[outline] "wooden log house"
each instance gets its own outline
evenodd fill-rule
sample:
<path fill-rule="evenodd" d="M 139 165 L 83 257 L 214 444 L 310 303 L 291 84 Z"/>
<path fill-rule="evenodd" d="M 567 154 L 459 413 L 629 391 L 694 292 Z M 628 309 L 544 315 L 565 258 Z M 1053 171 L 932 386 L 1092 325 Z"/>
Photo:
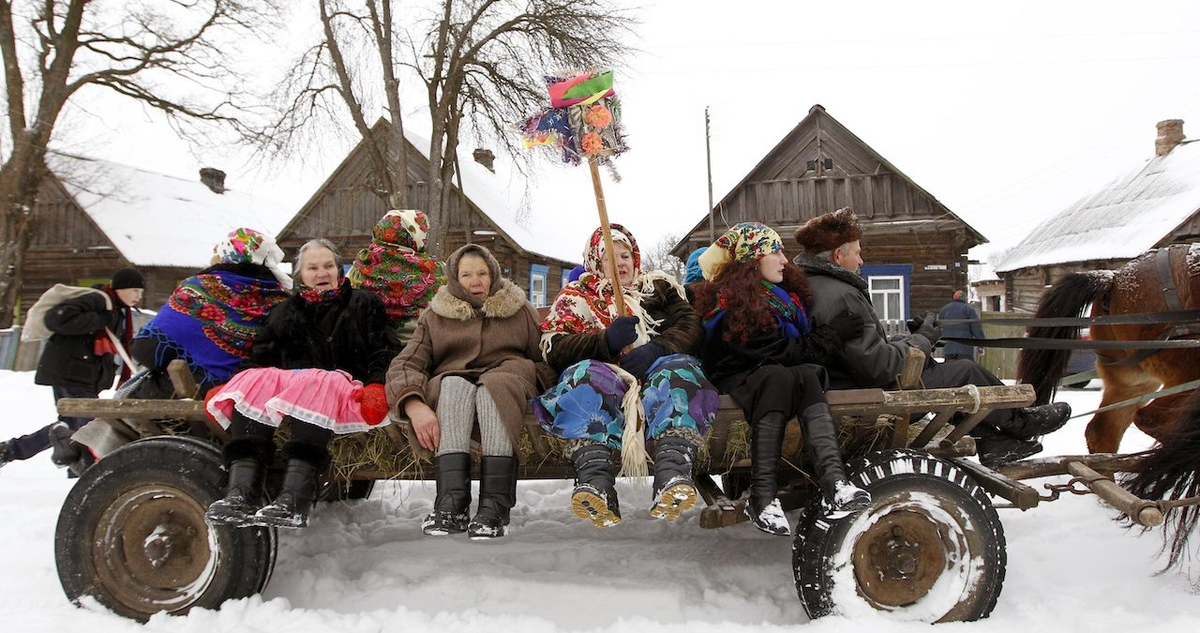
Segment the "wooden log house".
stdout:
<path fill-rule="evenodd" d="M 532 304 L 539 307 L 548 305 L 565 282 L 565 277 L 576 264 L 568 258 L 573 248 L 554 256 L 532 250 L 529 245 L 533 236 L 516 221 L 517 202 L 524 191 L 515 191 L 524 183 L 508 177 L 502 183 L 491 170 L 493 157 L 488 150 L 476 150 L 473 156 L 459 159 L 462 188 L 457 177 L 451 187 L 449 207 L 439 220 L 441 229 L 440 254 L 443 258 L 470 241 L 485 246 L 495 255 L 505 275 L 524 290 Z M 374 225 L 390 208 L 386 199 L 378 193 L 379 187 L 364 144 L 359 142 L 281 232 L 278 240 L 290 257 L 300 245 L 311 238 L 322 237 L 335 242 L 347 262 L 369 242 Z M 406 129 L 405 149 L 408 160 L 408 196 L 412 207 L 425 210 L 428 140 Z M 385 135 L 382 119 L 371 129 L 375 135 Z"/>
<path fill-rule="evenodd" d="M 868 282 L 877 313 L 884 321 L 899 321 L 927 311 L 937 312 L 950 298 L 953 290 L 967 288 L 967 250 L 988 240 L 825 111 L 824 107 L 814 104 L 805 118 L 790 132 L 716 205 L 713 230 L 718 237 L 728 224 L 747 221 L 760 221 L 778 230 L 790 254 L 800 251 L 792 236 L 798 227 L 813 217 L 850 205 L 864 227 L 863 247 L 865 263 L 861 272 Z M 691 251 L 714 241 L 705 216 L 678 243 L 671 253 L 684 260 Z"/>

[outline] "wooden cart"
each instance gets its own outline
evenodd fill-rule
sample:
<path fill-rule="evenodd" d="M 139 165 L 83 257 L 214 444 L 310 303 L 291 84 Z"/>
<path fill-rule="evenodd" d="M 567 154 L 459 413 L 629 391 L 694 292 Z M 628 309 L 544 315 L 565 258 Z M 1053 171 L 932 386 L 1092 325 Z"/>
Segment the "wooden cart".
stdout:
<path fill-rule="evenodd" d="M 830 407 L 841 420 L 841 438 L 855 482 L 873 493 L 871 508 L 836 521 L 822 515 L 813 482 L 804 470 L 798 424 L 788 425 L 780 496 L 786 509 L 805 508 L 795 532 L 792 563 L 798 595 L 811 618 L 831 613 L 848 597 L 907 619 L 918 617 L 940 622 L 983 618 L 995 607 L 1005 573 L 1005 537 L 990 496 L 999 496 L 1022 510 L 1047 499 L 1019 480 L 1074 472 L 1089 487 L 1147 526 L 1163 520 L 1153 504 L 1132 498 L 1099 474 L 1127 468 L 1130 458 L 1090 456 L 1021 462 L 995 472 L 967 459 L 976 449 L 968 431 L 992 410 L 1029 406 L 1035 397 L 1031 386 L 1018 385 L 886 391 L 870 389 L 829 392 Z M 215 608 L 225 600 L 260 593 L 269 581 L 277 552 L 274 528 L 214 526 L 203 520 L 208 505 L 223 495 L 225 475 L 219 451 L 226 434 L 207 419 L 198 400 L 64 399 L 57 405 L 61 414 L 100 419 L 129 442 L 103 458 L 83 474 L 66 499 L 57 525 L 55 551 L 60 581 L 73 602 L 89 595 L 121 615 L 144 621 L 156 612 L 184 613 L 193 607 Z M 721 396 L 719 414 L 696 468 L 698 489 L 708 506 L 701 512 L 700 527 L 718 528 L 746 521 L 741 497 L 749 467 L 744 414 L 728 397 Z M 330 500 L 367 497 L 376 479 L 433 479 L 428 453 L 409 443 L 397 424 L 342 439 L 386 454 L 385 468 L 377 460 L 338 458 L 323 479 L 322 495 Z M 573 478 L 573 471 L 556 444 L 528 415 L 521 443 L 521 478 Z M 195 396 L 195 388 L 184 366 L 171 370 L 177 393 Z M 918 377 L 923 358 L 912 358 L 907 375 Z"/>

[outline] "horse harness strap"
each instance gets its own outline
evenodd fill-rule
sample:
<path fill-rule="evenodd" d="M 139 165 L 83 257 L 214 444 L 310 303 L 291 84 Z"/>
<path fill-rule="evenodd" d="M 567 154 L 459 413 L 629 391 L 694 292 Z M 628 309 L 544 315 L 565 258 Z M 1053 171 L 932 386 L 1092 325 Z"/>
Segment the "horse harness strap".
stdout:
<path fill-rule="evenodd" d="M 1180 311 L 1184 309 L 1179 297 L 1179 289 L 1175 282 L 1170 260 L 1171 252 L 1176 247 L 1168 247 L 1155 250 L 1155 264 L 1160 286 L 1166 306 L 1169 311 Z M 1116 360 L 1107 358 L 1097 353 L 1097 361 L 1101 364 L 1107 366 L 1125 366 L 1136 365 L 1159 351 L 1155 349 L 1144 349 L 1122 359 Z M 1200 325 L 1193 323 L 1174 324 L 1157 337 L 1156 340 L 1171 340 L 1200 334 Z M 1187 254 L 1185 253 L 1185 269 Z"/>

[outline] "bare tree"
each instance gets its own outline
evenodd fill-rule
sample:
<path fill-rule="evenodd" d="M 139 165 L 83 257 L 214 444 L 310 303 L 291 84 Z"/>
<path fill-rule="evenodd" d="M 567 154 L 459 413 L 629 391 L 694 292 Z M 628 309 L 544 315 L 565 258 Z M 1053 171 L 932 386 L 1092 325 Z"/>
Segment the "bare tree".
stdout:
<path fill-rule="evenodd" d="M 212 124 L 221 124 L 248 138 L 255 132 L 244 120 L 248 112 L 240 103 L 245 95 L 225 49 L 234 34 L 252 31 L 268 22 L 274 8 L 270 0 L 143 0 L 137 3 L 101 3 L 90 0 L 0 0 L 0 46 L 5 72 L 5 103 L 8 127 L 0 178 L 0 326 L 10 325 L 23 276 L 25 259 L 38 219 L 35 209 L 36 194 L 48 172 L 45 155 L 54 137 L 56 124 L 70 103 L 91 90 L 104 89 L 161 111 L 183 137 L 195 139 Z"/>
<path fill-rule="evenodd" d="M 655 242 L 648 248 L 642 251 L 642 269 L 647 270 L 661 270 L 675 277 L 678 281 L 682 282 L 685 276 L 686 270 L 686 263 L 670 253 L 680 240 L 678 234 L 668 233 Z"/>
<path fill-rule="evenodd" d="M 376 179 L 372 187 L 393 206 L 415 206 L 425 210 L 430 220 L 429 248 L 437 249 L 452 178 L 464 120 L 470 121 L 472 134 L 479 140 L 487 139 L 516 155 L 515 125 L 547 100 L 542 73 L 569 67 L 583 68 L 610 64 L 621 58 L 623 47 L 617 42 L 633 22 L 609 0 L 437 0 L 407 13 L 405 21 L 395 18 L 399 0 L 317 0 L 322 26 L 321 41 L 306 50 L 276 91 L 282 112 L 271 139 L 271 152 L 287 152 L 312 137 L 315 123 L 349 119 L 367 149 Z M 413 111 L 414 103 L 402 98 L 400 70 L 410 69 L 423 85 L 432 126 L 425 200 L 406 200 L 407 174 L 401 104 Z M 375 135 L 371 112 L 386 112 L 386 134 Z"/>
<path fill-rule="evenodd" d="M 419 49 L 413 51 L 414 66 L 425 86 L 432 123 L 429 175 L 429 208 L 443 210 L 448 200 L 448 187 L 455 170 L 455 157 L 462 134 L 462 121 L 467 118 L 478 137 L 491 139 L 515 156 L 519 151 L 512 128 L 533 110 L 547 103 L 544 76 L 547 71 L 612 65 L 623 58 L 625 50 L 620 40 L 628 32 L 634 20 L 607 0 L 442 0 L 442 10 Z"/>

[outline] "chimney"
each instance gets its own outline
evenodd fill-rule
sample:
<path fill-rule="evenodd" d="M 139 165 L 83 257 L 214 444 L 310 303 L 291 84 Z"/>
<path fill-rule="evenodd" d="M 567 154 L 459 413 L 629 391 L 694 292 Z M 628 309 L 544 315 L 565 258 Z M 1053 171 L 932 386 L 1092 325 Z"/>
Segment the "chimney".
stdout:
<path fill-rule="evenodd" d="M 1155 141 L 1156 156 L 1164 156 L 1170 153 L 1172 149 L 1185 139 L 1183 131 L 1183 120 L 1177 119 L 1172 119 L 1157 122 L 1157 137 Z"/>
<path fill-rule="evenodd" d="M 225 181 L 226 173 L 218 169 L 207 167 L 199 169 L 200 181 L 215 193 L 222 194 L 225 190 Z"/>
<path fill-rule="evenodd" d="M 480 148 L 474 149 L 473 156 L 475 161 L 494 173 L 494 163 L 495 155 L 491 150 Z"/>

